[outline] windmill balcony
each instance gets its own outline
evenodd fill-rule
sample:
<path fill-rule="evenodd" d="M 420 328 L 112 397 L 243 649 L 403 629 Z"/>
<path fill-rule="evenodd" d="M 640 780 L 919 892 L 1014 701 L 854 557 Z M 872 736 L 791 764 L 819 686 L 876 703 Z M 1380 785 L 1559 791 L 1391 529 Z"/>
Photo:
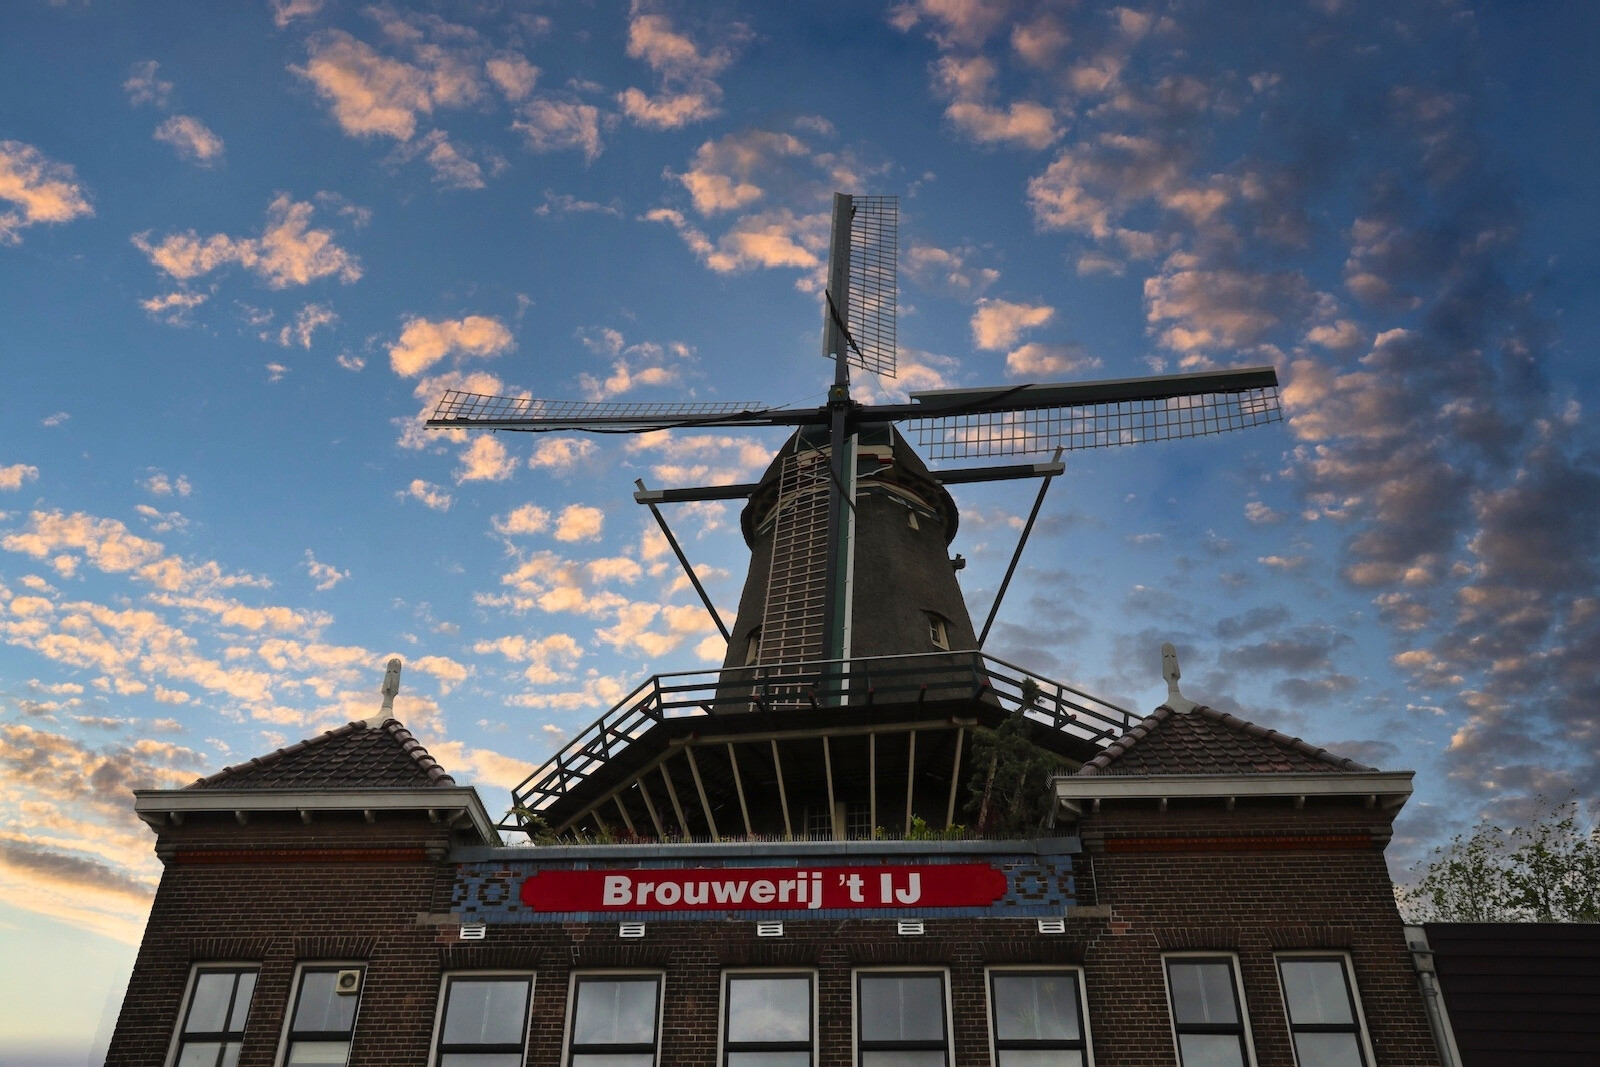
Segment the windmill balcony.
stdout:
<path fill-rule="evenodd" d="M 502 826 L 546 841 L 654 841 L 871 838 L 953 828 L 972 767 L 973 741 L 1013 715 L 1023 717 L 1031 740 L 1072 770 L 1139 721 L 1139 715 L 990 655 L 975 650 L 781 663 L 653 675 L 593 723 L 512 791 L 513 805 Z"/>

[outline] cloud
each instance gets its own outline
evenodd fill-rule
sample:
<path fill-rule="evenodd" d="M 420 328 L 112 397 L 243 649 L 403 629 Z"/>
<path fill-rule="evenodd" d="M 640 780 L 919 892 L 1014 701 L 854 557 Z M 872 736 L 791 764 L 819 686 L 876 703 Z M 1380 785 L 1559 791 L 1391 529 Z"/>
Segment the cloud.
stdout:
<path fill-rule="evenodd" d="M 490 640 L 480 640 L 473 645 L 473 652 L 480 655 L 496 652 L 513 662 L 528 664 L 522 676 L 533 685 L 551 684 L 569 679 L 571 671 L 585 653 L 574 638 L 564 633 L 557 633 L 538 638 L 531 638 L 522 634 L 510 635 Z"/>
<path fill-rule="evenodd" d="M 420 479 L 414 479 L 405 490 L 398 495 L 403 498 L 408 495 L 431 509 L 441 511 L 448 510 L 452 502 L 450 494 L 441 487 Z"/>
<path fill-rule="evenodd" d="M 971 245 L 948 249 L 914 241 L 905 254 L 904 267 L 907 276 L 923 285 L 940 288 L 961 295 L 979 295 L 1000 278 L 997 269 L 975 266 L 970 262 L 978 253 Z"/>
<path fill-rule="evenodd" d="M 480 435 L 473 438 L 469 447 L 460 454 L 460 464 L 453 473 L 453 477 L 458 484 L 470 481 L 497 481 L 509 478 L 519 465 L 519 461 L 511 457 L 505 447 L 497 438 L 487 435 Z"/>
<path fill-rule="evenodd" d="M 390 158 L 398 162 L 406 162 L 419 157 L 424 159 L 433 171 L 433 181 L 449 189 L 480 189 L 485 187 L 484 168 L 465 151 L 450 141 L 444 131 L 435 129 L 421 137 L 397 147 Z M 491 156 L 491 167 L 496 172 L 504 168 L 504 161 Z"/>
<path fill-rule="evenodd" d="M 740 218 L 713 244 L 705 234 L 686 222 L 681 213 L 668 209 L 656 209 L 646 213 L 645 220 L 665 223 L 674 227 L 692 251 L 712 270 L 718 273 L 731 273 L 752 269 L 791 268 L 813 270 L 820 268 L 827 244 L 831 217 L 826 213 L 799 216 L 789 209 L 776 209 Z"/>
<path fill-rule="evenodd" d="M 284 29 L 297 19 L 313 17 L 321 11 L 324 0 L 270 0 L 275 27 Z"/>
<path fill-rule="evenodd" d="M 153 244 L 148 232 L 135 235 L 132 242 L 164 273 L 180 281 L 188 281 L 229 265 L 237 265 L 255 274 L 273 290 L 302 285 L 331 276 L 349 285 L 363 275 L 359 259 L 336 244 L 332 231 L 310 228 L 313 204 L 293 201 L 287 194 L 281 194 L 268 205 L 266 223 L 260 238 L 235 238 L 219 233 L 203 239 L 194 231 L 170 235 Z"/>
<path fill-rule="evenodd" d="M 160 107 L 165 107 L 174 88 L 173 84 L 159 77 L 159 62 L 152 60 L 146 60 L 132 64 L 128 78 L 124 81 L 122 87 L 132 105 L 153 104 Z"/>
<path fill-rule="evenodd" d="M 573 504 L 565 507 L 557 518 L 554 535 L 557 540 L 567 542 L 599 539 L 604 521 L 604 513 L 601 509 L 589 506 Z"/>
<path fill-rule="evenodd" d="M 974 48 L 982 45 L 1004 22 L 1007 4 L 1002 0 L 906 0 L 891 8 L 888 14 L 889 24 L 904 33 L 920 25 L 926 24 L 928 36 L 945 49 L 960 47 Z"/>
<path fill-rule="evenodd" d="M 1036 378 L 1050 376 L 1061 376 L 1099 368 L 1103 364 L 1099 358 L 1089 355 L 1081 345 L 1071 344 L 1048 345 L 1035 342 L 1030 342 L 1008 353 L 1006 359 L 1006 373 L 1015 376 Z"/>
<path fill-rule="evenodd" d="M 1045 305 L 1032 305 L 986 298 L 979 300 L 971 319 L 972 336 L 976 347 L 987 350 L 1002 350 L 1014 344 L 1024 331 L 1047 324 L 1055 316 L 1055 308 Z"/>
<path fill-rule="evenodd" d="M 295 343 L 309 351 L 314 333 L 317 329 L 337 323 L 339 318 L 328 304 L 306 304 L 297 312 L 294 322 L 280 328 L 277 337 L 278 343 L 286 348 Z"/>
<path fill-rule="evenodd" d="M 756 183 L 763 173 L 779 167 L 785 159 L 809 156 L 808 146 L 791 134 L 758 129 L 729 134 L 717 140 L 704 142 L 697 150 L 686 172 L 675 177 L 689 193 L 696 209 L 705 216 L 744 208 L 761 199 L 766 191 Z"/>
<path fill-rule="evenodd" d="M 603 150 L 600 132 L 600 111 L 592 105 L 550 97 L 531 99 L 519 107 L 512 128 L 522 134 L 529 148 L 537 152 L 548 152 L 581 149 L 587 162 L 594 162 Z"/>
<path fill-rule="evenodd" d="M 435 46 L 419 45 L 416 50 L 422 65 L 414 65 L 382 54 L 343 30 L 327 30 L 314 35 L 307 43 L 308 59 L 304 66 L 290 66 L 291 71 L 310 82 L 331 109 L 333 116 L 345 134 L 363 138 L 383 136 L 406 142 L 416 133 L 419 118 L 441 107 L 457 107 L 476 102 L 482 89 L 467 59 Z"/>
<path fill-rule="evenodd" d="M 190 324 L 190 312 L 208 300 L 209 294 L 178 290 L 141 301 L 140 306 L 152 317 L 172 325 L 185 326 Z"/>
<path fill-rule="evenodd" d="M 155 496 L 169 496 L 175 494 L 182 497 L 188 497 L 192 492 L 192 485 L 184 474 L 173 478 L 169 477 L 166 473 L 159 470 L 152 470 L 149 476 L 138 484 Z"/>
<path fill-rule="evenodd" d="M 0 491 L 15 491 L 20 489 L 25 482 L 36 481 L 39 475 L 39 469 L 35 466 L 17 463 L 7 466 L 0 467 Z"/>
<path fill-rule="evenodd" d="M 40 424 L 45 427 L 52 428 L 63 424 L 71 418 L 70 414 L 64 411 L 58 411 L 40 420 Z"/>
<path fill-rule="evenodd" d="M 14 206 L 0 213 L 0 244 L 20 243 L 19 231 L 33 225 L 59 223 L 94 214 L 87 192 L 77 179 L 76 172 L 71 165 L 50 160 L 33 146 L 12 140 L 0 141 L 0 200 Z"/>
<path fill-rule="evenodd" d="M 1160 274 L 1147 279 L 1144 286 L 1148 321 L 1164 346 L 1184 354 L 1219 349 L 1235 350 L 1252 346 L 1287 318 L 1305 314 L 1311 308 L 1312 296 L 1307 280 L 1299 272 L 1285 271 L 1267 273 L 1228 269 L 1203 269 L 1189 256 L 1173 256 Z"/>
<path fill-rule="evenodd" d="M 667 16 L 635 9 L 630 19 L 626 55 L 644 61 L 658 76 L 658 92 L 653 95 L 631 86 L 616 96 L 624 116 L 637 125 L 654 129 L 674 129 L 718 115 L 722 91 L 713 79 L 733 62 L 735 49 L 749 37 L 749 31 L 740 23 L 726 23 L 719 27 L 723 42 L 709 49 L 702 49 L 691 37 L 676 30 Z"/>
<path fill-rule="evenodd" d="M 524 56 L 516 53 L 508 53 L 489 58 L 485 64 L 486 74 L 509 102 L 518 103 L 531 95 L 539 74 L 539 68 L 530 63 Z"/>
<path fill-rule="evenodd" d="M 491 525 L 495 532 L 503 537 L 522 536 L 541 533 L 549 527 L 550 513 L 545 509 L 530 503 L 520 505 L 504 516 L 497 516 L 491 519 Z"/>
<path fill-rule="evenodd" d="M 220 161 L 224 151 L 224 142 L 198 118 L 185 115 L 173 115 L 157 127 L 153 135 L 156 140 L 170 145 L 181 158 L 205 166 L 211 166 Z"/>
<path fill-rule="evenodd" d="M 306 549 L 304 565 L 318 592 L 331 589 L 350 577 L 350 572 L 316 560 L 312 550 Z"/>
<path fill-rule="evenodd" d="M 515 347 L 511 332 L 497 318 L 473 315 L 461 319 L 432 321 L 419 317 L 408 318 L 405 322 L 399 339 L 389 350 L 392 370 L 404 377 L 416 376 L 450 355 L 489 358 L 500 355 Z"/>
<path fill-rule="evenodd" d="M 959 131 L 978 143 L 989 144 L 1009 142 L 1021 147 L 1043 149 L 1059 139 L 1061 132 L 1052 109 L 1034 101 L 1013 101 L 1007 106 L 997 106 L 995 84 L 997 69 L 991 60 L 981 56 L 958 57 L 946 55 L 934 65 L 935 90 L 950 101 L 945 112 L 946 119 Z"/>
<path fill-rule="evenodd" d="M 548 189 L 544 191 L 545 202 L 535 209 L 535 215 L 545 217 L 592 213 L 603 214 L 618 218 L 622 217 L 622 210 L 614 204 L 606 205 L 591 201 L 582 200 L 570 194 L 557 194 Z"/>
<path fill-rule="evenodd" d="M 581 462 L 594 456 L 599 448 L 593 441 L 586 438 L 560 437 L 543 437 L 534 449 L 528 461 L 530 468 L 564 472 L 569 471 Z"/>
<path fill-rule="evenodd" d="M 1010 41 L 1013 51 L 1028 65 L 1040 68 L 1048 68 L 1052 66 L 1061 52 L 1071 41 L 1070 36 L 1055 17 L 1049 13 L 1043 13 L 1028 23 L 1018 22 L 1013 26 Z"/>

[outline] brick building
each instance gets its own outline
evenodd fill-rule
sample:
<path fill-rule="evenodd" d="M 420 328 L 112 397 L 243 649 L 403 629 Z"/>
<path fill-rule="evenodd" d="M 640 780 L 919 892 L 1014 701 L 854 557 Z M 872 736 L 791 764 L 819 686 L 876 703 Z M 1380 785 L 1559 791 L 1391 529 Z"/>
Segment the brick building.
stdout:
<path fill-rule="evenodd" d="M 397 721 L 379 714 L 174 790 L 139 792 L 136 802 L 166 866 L 107 1062 L 111 1065 L 348 1063 L 352 1065 L 917 1064 L 1276 1065 L 1432 1065 L 1440 1062 L 1382 856 L 1393 817 L 1409 791 L 1409 774 L 1383 773 L 1210 709 L 1160 707 L 1072 772 L 1053 778 L 1054 829 L 1028 840 L 735 840 L 505 847 L 475 790 L 458 786 Z"/>

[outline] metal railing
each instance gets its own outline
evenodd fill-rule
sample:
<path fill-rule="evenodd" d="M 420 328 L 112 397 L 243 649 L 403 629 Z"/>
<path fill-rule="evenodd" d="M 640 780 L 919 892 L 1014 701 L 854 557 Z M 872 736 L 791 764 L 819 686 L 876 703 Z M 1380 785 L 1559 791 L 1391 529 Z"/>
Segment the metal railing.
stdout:
<path fill-rule="evenodd" d="M 656 725 L 671 719 L 694 717 L 715 718 L 760 711 L 915 704 L 956 699 L 989 700 L 1008 713 L 1020 712 L 1027 718 L 1062 733 L 1103 746 L 1116 739 L 1143 716 L 993 656 L 975 650 L 833 660 L 653 675 L 595 721 L 512 791 L 514 815 L 538 814 L 572 792 Z"/>

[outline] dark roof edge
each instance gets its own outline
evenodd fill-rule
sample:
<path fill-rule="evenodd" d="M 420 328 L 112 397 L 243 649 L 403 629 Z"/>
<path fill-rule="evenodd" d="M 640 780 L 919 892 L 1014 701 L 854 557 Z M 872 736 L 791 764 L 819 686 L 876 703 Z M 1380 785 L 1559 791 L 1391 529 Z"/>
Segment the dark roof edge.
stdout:
<path fill-rule="evenodd" d="M 1378 769 L 1338 755 L 1303 740 L 1217 710 L 1205 705 L 1197 705 L 1192 711 L 1181 713 L 1201 715 L 1228 728 L 1250 736 L 1269 740 L 1327 764 L 1340 771 L 1355 772 L 1374 772 Z M 1160 724 L 1179 712 L 1164 704 L 1136 724 L 1076 773 L 1082 776 L 1091 776 L 1100 774 L 1152 732 Z"/>
<path fill-rule="evenodd" d="M 358 729 L 385 729 L 428 777 L 430 786 L 439 787 L 456 786 L 456 781 L 427 751 L 423 745 L 396 718 L 388 717 L 375 725 L 369 720 L 356 720 L 334 729 L 236 765 L 230 765 L 211 775 L 199 779 L 184 788 L 191 789 L 214 786 L 243 771 L 273 764 L 290 755 L 351 733 Z"/>

